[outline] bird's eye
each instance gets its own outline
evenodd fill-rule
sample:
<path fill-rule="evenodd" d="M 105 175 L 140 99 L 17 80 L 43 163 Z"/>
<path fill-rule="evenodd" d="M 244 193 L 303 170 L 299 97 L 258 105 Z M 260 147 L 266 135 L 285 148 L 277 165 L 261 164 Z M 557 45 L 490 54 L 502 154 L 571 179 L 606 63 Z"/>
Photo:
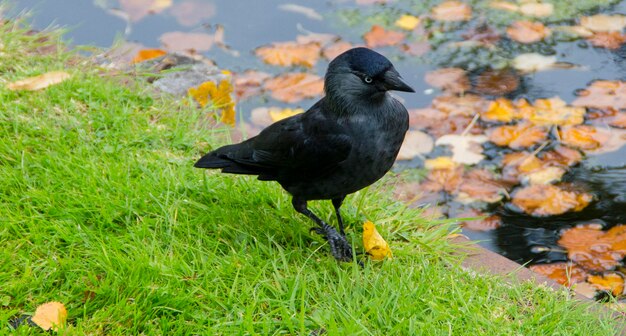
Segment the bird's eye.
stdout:
<path fill-rule="evenodd" d="M 367 76 L 366 75 L 363 79 L 365 83 L 369 84 L 373 82 L 373 79 L 371 77 Z"/>

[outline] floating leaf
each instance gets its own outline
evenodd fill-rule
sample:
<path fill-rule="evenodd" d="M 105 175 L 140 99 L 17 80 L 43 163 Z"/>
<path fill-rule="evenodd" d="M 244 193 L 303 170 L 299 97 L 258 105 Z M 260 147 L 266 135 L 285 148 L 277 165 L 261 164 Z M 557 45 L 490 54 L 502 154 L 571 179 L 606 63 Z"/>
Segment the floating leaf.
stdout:
<path fill-rule="evenodd" d="M 591 150 L 596 149 L 609 140 L 610 136 L 607 132 L 601 131 L 595 127 L 588 125 L 576 125 L 578 126 L 565 127 L 559 131 L 562 142 L 567 145 L 585 150 Z"/>
<path fill-rule="evenodd" d="M 229 80 L 221 80 L 218 86 L 217 84 L 211 81 L 204 82 L 196 88 L 189 88 L 188 93 L 204 108 L 210 100 L 213 106 L 221 110 L 221 121 L 226 124 L 233 126 L 235 123 L 235 104 L 230 96 L 233 91 L 232 85 Z"/>
<path fill-rule="evenodd" d="M 323 16 L 316 11 L 315 9 L 308 7 L 300 5 L 290 3 L 288 4 L 284 4 L 279 6 L 278 8 L 282 10 L 300 14 L 310 19 L 322 21 L 320 20 L 323 20 Z"/>
<path fill-rule="evenodd" d="M 487 216 L 487 215 L 478 211 L 474 210 L 472 212 L 466 213 L 457 214 L 455 218 L 464 217 L 486 217 L 477 219 L 460 221 L 459 224 L 464 229 L 475 231 L 479 231 L 483 232 L 492 231 L 502 226 L 502 221 L 500 217 L 496 215 Z"/>
<path fill-rule="evenodd" d="M 406 134 L 404 141 L 397 157 L 397 160 L 410 160 L 418 156 L 427 154 L 427 153 L 431 152 L 434 146 L 434 142 L 431 136 L 423 132 L 414 130 L 409 130 Z"/>
<path fill-rule="evenodd" d="M 62 71 L 55 71 L 17 81 L 7 84 L 7 88 L 12 91 L 34 91 L 43 89 L 49 87 L 49 86 L 58 84 L 70 78 L 70 74 L 66 72 Z"/>
<path fill-rule="evenodd" d="M 136 22 L 140 20 L 146 16 L 150 14 L 155 14 L 160 12 L 172 5 L 172 0 L 119 0 L 120 7 L 128 16 L 131 21 Z"/>
<path fill-rule="evenodd" d="M 601 227 L 596 224 L 588 224 L 565 230 L 558 241 L 558 244 L 566 248 L 568 252 L 568 258 L 588 270 L 596 272 L 600 272 L 612 269 L 619 265 L 621 261 L 626 255 L 626 225 L 618 225 L 613 227 L 606 232 L 601 230 Z"/>
<path fill-rule="evenodd" d="M 372 260 L 383 260 L 387 257 L 392 259 L 392 253 L 387 242 L 383 238 L 376 229 L 375 225 L 371 221 L 366 221 L 363 225 L 363 243 L 365 251 L 369 255 Z"/>
<path fill-rule="evenodd" d="M 542 185 L 555 183 L 560 181 L 566 172 L 566 170 L 560 167 L 549 166 L 535 170 L 534 170 L 529 173 L 524 175 L 522 181 L 527 184 L 534 185 Z"/>
<path fill-rule="evenodd" d="M 255 51 L 256 55 L 260 57 L 264 62 L 272 65 L 285 66 L 301 65 L 310 68 L 317 62 L 320 56 L 321 50 L 320 44 L 316 42 L 311 42 L 303 44 L 295 42 L 282 42 L 278 43 L 272 43 L 271 45 L 259 47 Z"/>
<path fill-rule="evenodd" d="M 419 18 L 412 15 L 405 14 L 396 20 L 395 24 L 396 26 L 405 30 L 409 30 L 409 31 L 414 29 L 420 24 L 420 20 Z"/>
<path fill-rule="evenodd" d="M 457 166 L 457 164 L 453 161 L 451 157 L 447 156 L 443 156 L 432 159 L 429 159 L 425 160 L 424 167 L 429 170 L 444 169 L 451 169 Z"/>
<path fill-rule="evenodd" d="M 470 83 L 465 70 L 458 68 L 442 68 L 426 73 L 424 80 L 430 85 L 434 87 L 454 93 L 459 93 L 464 92 L 470 89 Z"/>
<path fill-rule="evenodd" d="M 508 36 L 512 39 L 518 42 L 527 44 L 537 42 L 542 40 L 551 34 L 550 30 L 543 25 L 543 24 L 539 22 L 523 21 L 515 21 L 512 25 L 508 27 L 506 31 Z"/>
<path fill-rule="evenodd" d="M 420 189 L 430 192 L 435 192 L 444 191 L 450 194 L 455 192 L 462 181 L 462 177 L 464 169 L 461 165 L 456 164 L 450 168 L 436 169 L 430 170 L 425 180 L 421 183 Z"/>
<path fill-rule="evenodd" d="M 329 60 L 332 60 L 341 54 L 350 49 L 354 47 L 351 43 L 344 41 L 338 41 L 334 43 L 327 46 L 323 49 L 322 53 L 325 58 Z"/>
<path fill-rule="evenodd" d="M 139 63 L 148 60 L 160 57 L 166 54 L 167 54 L 167 52 L 163 50 L 159 49 L 143 49 L 138 51 L 134 58 L 132 59 L 132 63 Z"/>
<path fill-rule="evenodd" d="M 622 15 L 615 15 L 597 14 L 597 15 L 582 17 L 580 20 L 580 25 L 585 28 L 594 32 L 619 32 L 623 30 L 626 25 L 626 17 Z"/>
<path fill-rule="evenodd" d="M 586 111 L 585 108 L 568 106 L 563 100 L 557 97 L 546 99 L 537 99 L 534 104 L 532 109 L 528 109 L 528 113 L 526 113 L 529 121 L 536 125 L 541 125 L 545 126 L 554 125 L 565 126 L 582 124 L 584 120 L 584 115 Z"/>
<path fill-rule="evenodd" d="M 457 115 L 461 115 L 469 117 L 472 117 L 477 114 L 486 110 L 490 103 L 488 100 L 480 96 L 472 94 L 466 94 L 462 96 L 452 95 L 444 95 L 436 97 L 432 102 L 433 107 L 446 113 L 452 116 Z"/>
<path fill-rule="evenodd" d="M 506 125 L 490 129 L 488 133 L 489 140 L 499 146 L 507 146 L 513 149 L 518 149 L 527 148 L 544 142 L 547 138 L 548 133 L 544 127 L 538 126 L 534 126 L 529 123 L 519 123 L 515 125 Z"/>
<path fill-rule="evenodd" d="M 431 14 L 434 20 L 443 21 L 467 21 L 471 19 L 472 15 L 472 8 L 468 4 L 458 1 L 446 1 L 436 6 L 432 9 Z"/>
<path fill-rule="evenodd" d="M 373 25 L 370 31 L 367 32 L 363 37 L 367 46 L 370 48 L 372 48 L 397 45 L 405 39 L 405 34 L 401 32 L 398 32 L 384 29 L 383 27 L 377 25 Z"/>
<path fill-rule="evenodd" d="M 525 15 L 543 18 L 548 17 L 552 15 L 554 11 L 554 5 L 551 3 L 536 3 L 531 2 L 527 3 L 524 3 L 519 6 L 519 12 Z"/>
<path fill-rule="evenodd" d="M 175 52 L 189 52 L 193 53 L 206 51 L 210 50 L 215 40 L 215 36 L 205 33 L 191 33 L 176 31 L 172 32 L 168 32 L 161 35 L 160 40 L 163 45 L 168 51 Z"/>
<path fill-rule="evenodd" d="M 269 114 L 273 122 L 276 122 L 281 120 L 304 112 L 304 109 L 300 108 L 295 108 L 293 109 L 287 108 L 283 109 L 271 109 L 269 110 Z"/>
<path fill-rule="evenodd" d="M 481 135 L 460 135 L 450 134 L 441 137 L 434 143 L 437 145 L 451 145 L 453 154 L 452 159 L 458 163 L 471 165 L 479 162 L 486 157 L 481 153 L 482 149 L 479 145 L 488 140 L 487 136 Z"/>
<path fill-rule="evenodd" d="M 620 275 L 616 273 L 612 272 L 607 274 L 599 275 L 592 275 L 588 276 L 587 281 L 594 287 L 599 290 L 608 292 L 615 296 L 621 296 L 624 292 L 624 278 Z"/>
<path fill-rule="evenodd" d="M 620 81 L 596 80 L 590 86 L 583 90 L 578 91 L 578 95 L 579 97 L 572 102 L 572 106 L 581 106 L 593 108 L 604 109 L 614 108 L 615 109 L 626 109 L 626 82 Z"/>
<path fill-rule="evenodd" d="M 587 278 L 588 274 L 585 270 L 578 265 L 566 262 L 557 262 L 559 263 L 530 265 L 529 269 L 556 281 L 562 285 L 570 287 L 574 284 L 583 282 Z"/>
<path fill-rule="evenodd" d="M 267 73 L 254 70 L 249 70 L 242 73 L 237 73 L 233 75 L 233 80 L 234 92 L 237 98 L 241 100 L 245 99 L 249 97 L 257 95 L 261 93 L 261 87 L 265 80 L 267 80 L 271 76 Z"/>
<path fill-rule="evenodd" d="M 185 1 L 174 4 L 168 12 L 174 17 L 179 24 L 188 27 L 194 26 L 209 18 L 213 17 L 217 11 L 214 3 L 200 0 L 194 1 Z"/>
<path fill-rule="evenodd" d="M 266 81 L 265 88 L 270 91 L 273 98 L 286 103 L 294 103 L 304 99 L 317 97 L 322 95 L 324 83 L 323 79 L 318 76 L 306 73 L 286 73 L 273 78 Z"/>
<path fill-rule="evenodd" d="M 546 56 L 536 53 L 528 53 L 526 54 L 521 54 L 517 56 L 513 59 L 513 67 L 518 70 L 526 72 L 534 72 L 546 70 L 554 68 L 557 63 L 557 59 L 556 56 Z"/>
<path fill-rule="evenodd" d="M 596 47 L 600 47 L 614 50 L 620 48 L 626 41 L 626 34 L 622 34 L 621 32 L 598 32 L 587 38 L 587 39 L 592 45 Z"/>
<path fill-rule="evenodd" d="M 504 95 L 515 91 L 519 85 L 519 75 L 509 68 L 499 70 L 489 69 L 480 73 L 474 80 L 474 91 L 482 94 L 495 96 L 498 95 Z"/>
<path fill-rule="evenodd" d="M 67 311 L 65 307 L 62 303 L 58 302 L 47 302 L 37 307 L 35 314 L 31 317 L 31 321 L 46 331 L 51 330 L 58 331 L 59 329 L 64 327 L 67 317 Z"/>
<path fill-rule="evenodd" d="M 427 53 L 431 49 L 430 44 L 426 41 L 414 41 L 402 45 L 402 50 L 406 53 L 413 56 L 421 56 Z"/>
<path fill-rule="evenodd" d="M 571 211 L 579 211 L 585 208 L 593 198 L 590 194 L 565 190 L 556 186 L 547 184 L 548 185 L 533 185 L 517 189 L 512 196 L 512 203 L 526 213 L 533 216 L 542 216 L 559 215 Z"/>
<path fill-rule="evenodd" d="M 505 98 L 499 98 L 494 101 L 490 103 L 489 107 L 485 113 L 481 114 L 481 118 L 486 121 L 490 121 L 509 122 L 516 118 L 517 114 L 516 108 L 511 101 Z"/>
<path fill-rule="evenodd" d="M 482 202 L 490 204 L 500 202 L 507 193 L 506 190 L 501 183 L 497 181 L 493 173 L 483 169 L 475 169 L 465 173 L 456 193 L 456 200 L 463 204 L 467 204 L 475 202 Z"/>
<path fill-rule="evenodd" d="M 617 113 L 614 117 L 612 117 L 608 125 L 618 128 L 626 129 L 626 112 L 619 112 L 621 113 Z"/>

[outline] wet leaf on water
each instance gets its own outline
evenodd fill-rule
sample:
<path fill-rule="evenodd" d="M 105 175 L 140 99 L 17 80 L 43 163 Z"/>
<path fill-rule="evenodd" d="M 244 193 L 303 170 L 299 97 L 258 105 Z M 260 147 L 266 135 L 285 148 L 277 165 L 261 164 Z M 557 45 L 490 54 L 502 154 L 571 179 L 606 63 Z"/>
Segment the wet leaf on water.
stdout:
<path fill-rule="evenodd" d="M 485 157 L 482 153 L 482 147 L 479 145 L 488 140 L 487 136 L 481 135 L 464 135 L 448 134 L 437 139 L 435 143 L 437 145 L 450 145 L 453 153 L 452 158 L 453 161 L 458 163 L 471 165 L 476 164 L 484 159 Z"/>
<path fill-rule="evenodd" d="M 280 101 L 288 103 L 295 103 L 308 98 L 313 98 L 323 95 L 324 80 L 319 76 L 306 73 L 285 73 L 266 81 L 265 88 L 270 91 L 273 98 Z"/>
<path fill-rule="evenodd" d="M 587 39 L 593 46 L 598 47 L 615 50 L 620 48 L 626 41 L 626 34 L 622 34 L 621 32 L 617 32 L 613 31 L 614 32 L 598 32 L 587 38 Z"/>
<path fill-rule="evenodd" d="M 529 123 L 519 123 L 515 125 L 505 125 L 489 129 L 488 132 L 489 140 L 499 146 L 507 146 L 513 149 L 519 149 L 531 147 L 535 145 L 543 143 L 547 140 L 548 133 L 545 127 L 535 126 Z"/>
<path fill-rule="evenodd" d="M 223 80 L 218 84 L 212 81 L 204 82 L 196 88 L 189 88 L 188 93 L 204 108 L 210 101 L 214 107 L 221 110 L 221 116 L 220 118 L 223 123 L 233 126 L 235 123 L 235 104 L 231 97 L 231 93 L 233 92 L 233 88 L 229 80 Z"/>
<path fill-rule="evenodd" d="M 324 17 L 313 8 L 300 5 L 291 3 L 287 4 L 283 4 L 277 7 L 280 9 L 286 11 L 300 14 L 310 19 L 322 21 Z"/>
<path fill-rule="evenodd" d="M 497 215 L 493 215 L 489 216 L 488 214 L 475 210 L 472 210 L 467 212 L 461 213 L 456 215 L 455 218 L 463 218 L 484 217 L 480 218 L 471 220 L 465 220 L 460 222 L 459 225 L 465 229 L 484 232 L 488 231 L 492 231 L 502 226 L 501 218 Z"/>
<path fill-rule="evenodd" d="M 626 82 L 619 81 L 595 80 L 590 86 L 583 90 L 578 91 L 578 96 L 572 103 L 573 106 L 581 106 L 593 108 L 604 109 L 612 108 L 617 109 L 626 109 Z"/>
<path fill-rule="evenodd" d="M 436 169 L 430 170 L 425 179 L 420 186 L 421 190 L 428 192 L 437 192 L 444 191 L 452 195 L 455 192 L 462 181 L 462 177 L 464 170 L 463 166 L 459 165 L 455 165 L 450 168 Z"/>
<path fill-rule="evenodd" d="M 570 262 L 556 262 L 558 263 L 530 265 L 529 269 L 535 272 L 543 275 L 565 286 L 570 287 L 574 284 L 580 283 L 586 280 L 587 276 L 589 275 L 584 269 L 577 265 Z"/>
<path fill-rule="evenodd" d="M 326 59 L 331 60 L 332 60 L 344 52 L 354 47 L 351 43 L 344 41 L 340 40 L 327 46 L 322 50 L 322 54 Z"/>
<path fill-rule="evenodd" d="M 171 6 L 173 2 L 172 0 L 119 0 L 121 10 L 127 14 L 131 22 L 136 22 L 142 19 L 146 16 L 150 14 L 156 14 L 161 12 Z"/>
<path fill-rule="evenodd" d="M 406 43 L 401 46 L 401 50 L 410 55 L 415 56 L 421 56 L 425 54 L 430 51 L 431 48 L 429 43 L 426 41 L 416 41 L 412 42 Z"/>
<path fill-rule="evenodd" d="M 525 15 L 530 16 L 542 18 L 548 17 L 552 15 L 554 11 L 554 5 L 551 3 L 539 3 L 529 2 L 520 4 L 519 8 L 519 12 Z"/>
<path fill-rule="evenodd" d="M 318 33 L 309 32 L 303 35 L 298 35 L 296 38 L 296 42 L 300 44 L 306 44 L 314 42 L 318 44 L 323 47 L 340 40 L 340 37 L 334 34 Z"/>
<path fill-rule="evenodd" d="M 512 70 L 507 68 L 508 69 L 498 69 L 500 70 L 490 69 L 484 71 L 474 78 L 474 84 L 473 91 L 486 95 L 490 95 L 495 96 L 508 94 L 516 90 L 519 86 L 519 75 Z"/>
<path fill-rule="evenodd" d="M 591 16 L 584 16 L 580 18 L 580 25 L 585 28 L 591 31 L 596 32 L 619 32 L 623 30 L 626 26 L 626 17 L 622 15 L 614 15 L 598 14 Z"/>
<path fill-rule="evenodd" d="M 307 67 L 311 67 L 318 61 L 321 54 L 321 45 L 317 42 L 311 42 L 302 44 L 295 42 L 277 42 L 270 45 L 260 47 L 255 50 L 256 55 L 260 57 L 265 63 L 280 66 L 289 66 L 298 65 Z"/>
<path fill-rule="evenodd" d="M 7 84 L 7 88 L 12 91 L 34 91 L 43 89 L 49 87 L 49 86 L 58 84 L 70 78 L 71 77 L 69 73 L 62 71 L 53 71 L 40 75 L 20 80 Z"/>
<path fill-rule="evenodd" d="M 609 292 L 614 296 L 621 296 L 624 292 L 624 278 L 616 272 L 612 272 L 599 275 L 589 275 L 587 280 L 592 286 L 601 291 Z"/>
<path fill-rule="evenodd" d="M 593 150 L 600 147 L 610 139 L 610 133 L 604 130 L 588 125 L 575 125 L 577 126 L 564 127 L 558 132 L 563 143 L 569 146 L 585 150 Z"/>
<path fill-rule="evenodd" d="M 551 34 L 551 31 L 540 22 L 524 21 L 515 21 L 512 25 L 508 27 L 506 31 L 508 36 L 513 40 L 522 43 L 528 44 L 537 42 L 542 40 Z"/>
<path fill-rule="evenodd" d="M 187 27 L 194 26 L 209 18 L 213 17 L 216 13 L 215 3 L 198 0 L 193 1 L 185 1 L 174 4 L 170 9 L 169 12 L 176 20 L 180 24 Z"/>
<path fill-rule="evenodd" d="M 466 41 L 475 41 L 485 46 L 489 47 L 493 47 L 501 38 L 500 33 L 486 24 L 482 24 L 475 27 L 473 27 L 469 30 L 463 33 L 462 36 Z"/>
<path fill-rule="evenodd" d="M 374 48 L 388 46 L 392 46 L 400 44 L 405 38 L 405 33 L 389 30 L 387 30 L 382 27 L 378 25 L 373 25 L 370 31 L 364 34 L 363 38 L 366 44 L 370 48 Z"/>
<path fill-rule="evenodd" d="M 143 50 L 139 50 L 132 60 L 131 62 L 134 63 L 139 63 L 148 60 L 160 57 L 166 54 L 167 54 L 167 52 L 163 50 L 159 49 L 141 49 Z"/>
<path fill-rule="evenodd" d="M 400 150 L 397 157 L 397 160 L 410 160 L 414 158 L 431 152 L 434 146 L 434 142 L 431 136 L 423 132 L 414 130 L 409 130 L 406 134 L 404 141 Z"/>
<path fill-rule="evenodd" d="M 404 14 L 396 20 L 394 24 L 398 27 L 405 30 L 409 30 L 410 31 L 415 29 L 420 23 L 420 19 L 417 17 L 412 15 Z"/>
<path fill-rule="evenodd" d="M 626 129 L 626 112 L 620 112 L 613 116 L 609 122 L 609 125 L 618 128 Z"/>
<path fill-rule="evenodd" d="M 452 157 L 446 156 L 441 156 L 439 157 L 425 160 L 424 165 L 425 168 L 429 170 L 444 169 L 452 169 L 456 167 L 458 165 L 452 159 Z"/>
<path fill-rule="evenodd" d="M 35 314 L 31 317 L 31 321 L 40 327 L 44 330 L 51 330 L 58 331 L 59 329 L 64 327 L 67 317 L 67 311 L 65 307 L 62 303 L 58 302 L 47 302 L 37 307 Z"/>
<path fill-rule="evenodd" d="M 607 231 L 603 231 L 597 224 L 587 224 L 565 230 L 558 241 L 558 244 L 566 248 L 568 252 L 568 258 L 588 270 L 596 272 L 611 270 L 620 264 L 621 260 L 626 256 L 626 225 L 618 225 L 613 227 Z"/>
<path fill-rule="evenodd" d="M 471 19 L 472 15 L 472 8 L 468 4 L 458 1 L 446 1 L 432 8 L 431 15 L 434 20 L 443 21 L 467 21 Z"/>
<path fill-rule="evenodd" d="M 517 112 L 516 108 L 511 101 L 505 98 L 499 98 L 491 102 L 486 112 L 481 114 L 481 118 L 485 121 L 510 122 L 516 118 L 517 118 Z"/>
<path fill-rule="evenodd" d="M 210 50 L 215 40 L 215 36 L 207 33 L 191 33 L 177 31 L 173 32 L 168 32 L 161 35 L 160 40 L 164 47 L 166 49 L 171 52 L 185 52 L 196 53 Z"/>
<path fill-rule="evenodd" d="M 536 53 L 527 53 L 525 54 L 521 54 L 517 56 L 513 59 L 513 67 L 519 71 L 528 72 L 535 72 L 553 69 L 557 63 L 557 56 L 546 56 Z"/>
<path fill-rule="evenodd" d="M 293 109 L 289 108 L 286 108 L 282 109 L 269 109 L 269 114 L 272 121 L 275 122 L 279 121 L 286 118 L 291 117 L 295 115 L 300 114 L 304 112 L 304 109 L 300 108 L 295 108 Z"/>
<path fill-rule="evenodd" d="M 501 182 L 499 182 L 492 172 L 484 169 L 475 169 L 465 173 L 456 193 L 456 201 L 465 204 L 477 202 L 482 202 L 490 204 L 496 203 L 501 201 L 507 193 L 506 189 Z"/>
<path fill-rule="evenodd" d="M 565 126 L 583 124 L 586 109 L 579 107 L 568 106 L 567 103 L 558 97 L 552 97 L 554 98 L 538 99 L 534 102 L 532 109 L 528 108 L 520 113 L 524 114 L 532 124 L 545 126 L 554 125 Z"/>
<path fill-rule="evenodd" d="M 273 121 L 269 113 L 270 109 L 280 110 L 280 107 L 258 107 L 253 109 L 250 113 L 250 120 L 253 124 L 257 126 L 264 127 L 268 126 L 273 123 Z"/>
<path fill-rule="evenodd" d="M 592 195 L 582 192 L 568 191 L 563 188 L 549 184 L 543 185 L 539 185 L 532 185 L 517 189 L 512 196 L 512 204 L 519 208 L 526 213 L 532 216 L 544 216 L 559 215 L 571 211 L 580 211 L 586 207 L 592 200 Z"/>
<path fill-rule="evenodd" d="M 260 94 L 262 90 L 262 85 L 266 80 L 270 78 L 269 74 L 264 72 L 253 70 L 249 70 L 242 73 L 235 73 L 233 76 L 233 84 L 234 88 L 233 90 L 237 98 L 237 99 L 241 100 Z"/>
<path fill-rule="evenodd" d="M 542 185 L 555 183 L 561 181 L 562 178 L 566 171 L 563 167 L 548 166 L 535 170 L 523 175 L 522 180 L 523 183 L 533 185 Z"/>
<path fill-rule="evenodd" d="M 443 68 L 431 71 L 426 74 L 424 79 L 426 83 L 434 87 L 453 93 L 461 93 L 470 89 L 470 82 L 465 71 L 460 68 Z"/>
<path fill-rule="evenodd" d="M 367 255 L 373 260 L 383 260 L 386 258 L 392 258 L 392 253 L 390 248 L 388 244 L 376 229 L 375 225 L 370 221 L 366 221 L 363 225 L 363 245 Z"/>
<path fill-rule="evenodd" d="M 446 113 L 451 116 L 459 115 L 471 117 L 486 110 L 490 103 L 488 100 L 480 96 L 472 94 L 466 94 L 461 96 L 453 95 L 442 95 L 433 99 L 432 104 L 433 107 Z"/>

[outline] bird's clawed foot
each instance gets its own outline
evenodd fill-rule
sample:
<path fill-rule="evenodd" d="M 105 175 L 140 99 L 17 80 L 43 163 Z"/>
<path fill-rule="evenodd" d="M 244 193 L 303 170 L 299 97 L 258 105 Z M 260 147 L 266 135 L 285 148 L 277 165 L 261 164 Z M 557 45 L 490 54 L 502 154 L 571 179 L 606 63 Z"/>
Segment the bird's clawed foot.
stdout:
<path fill-rule="evenodd" d="M 349 262 L 353 260 L 353 254 L 351 245 L 347 241 L 346 237 L 340 234 L 331 226 L 327 224 L 323 223 L 323 224 L 315 228 L 310 229 L 323 236 L 328 242 L 333 256 L 336 260 L 344 262 Z"/>

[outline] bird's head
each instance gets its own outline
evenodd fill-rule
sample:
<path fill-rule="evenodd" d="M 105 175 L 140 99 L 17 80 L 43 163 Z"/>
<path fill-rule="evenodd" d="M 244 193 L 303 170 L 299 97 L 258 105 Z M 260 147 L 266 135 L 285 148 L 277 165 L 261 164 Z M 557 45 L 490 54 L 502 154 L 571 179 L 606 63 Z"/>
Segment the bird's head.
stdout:
<path fill-rule="evenodd" d="M 348 50 L 335 58 L 329 65 L 325 78 L 325 90 L 327 95 L 331 97 L 339 95 L 365 99 L 383 97 L 384 93 L 391 90 L 409 92 L 415 92 L 409 85 L 404 82 L 399 74 L 390 61 L 382 55 L 374 51 L 367 48 L 360 47 Z"/>

